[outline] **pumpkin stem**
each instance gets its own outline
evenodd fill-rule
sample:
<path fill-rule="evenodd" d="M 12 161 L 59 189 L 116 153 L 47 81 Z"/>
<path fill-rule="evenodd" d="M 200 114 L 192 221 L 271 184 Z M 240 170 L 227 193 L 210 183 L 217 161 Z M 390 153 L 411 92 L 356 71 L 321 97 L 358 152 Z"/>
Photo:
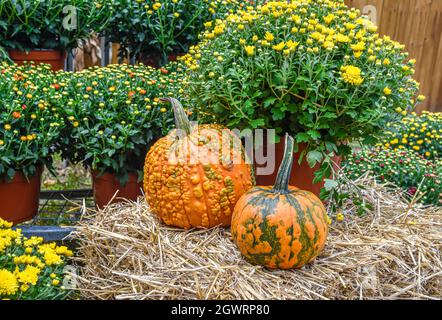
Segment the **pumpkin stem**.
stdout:
<path fill-rule="evenodd" d="M 175 98 L 167 97 L 168 98 L 164 98 L 160 99 L 160 101 L 165 102 L 170 102 L 172 105 L 174 113 L 175 123 L 177 129 L 181 131 L 184 131 L 187 136 L 191 133 L 191 124 L 186 113 L 183 108 L 182 104 L 176 99 Z"/>
<path fill-rule="evenodd" d="M 285 193 L 289 191 L 289 182 L 292 169 L 293 161 L 293 157 L 294 139 L 286 132 L 285 141 L 285 146 L 283 159 L 279 169 L 275 184 L 273 188 L 274 191 L 280 193 Z"/>

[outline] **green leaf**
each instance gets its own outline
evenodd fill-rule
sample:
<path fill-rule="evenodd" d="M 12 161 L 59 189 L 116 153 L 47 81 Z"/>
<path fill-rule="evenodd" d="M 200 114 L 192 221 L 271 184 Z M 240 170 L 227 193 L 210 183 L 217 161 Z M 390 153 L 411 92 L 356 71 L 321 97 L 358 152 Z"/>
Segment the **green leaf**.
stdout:
<path fill-rule="evenodd" d="M 330 191 L 335 188 L 338 187 L 339 184 L 338 183 L 336 180 L 329 179 L 325 179 L 325 181 L 324 186 L 327 191 Z"/>
<path fill-rule="evenodd" d="M 29 38 L 31 42 L 33 45 L 38 46 L 39 42 L 39 37 L 37 35 L 33 34 L 29 36 Z"/>
<path fill-rule="evenodd" d="M 284 119 L 285 115 L 285 114 L 281 109 L 277 109 L 275 108 L 271 110 L 272 115 L 272 119 L 275 120 L 275 121 Z"/>
<path fill-rule="evenodd" d="M 321 134 L 318 131 L 314 130 L 308 130 L 307 133 L 309 136 L 315 140 L 319 140 L 317 139 L 321 138 Z"/>
<path fill-rule="evenodd" d="M 262 127 L 266 124 L 265 123 L 264 119 L 260 118 L 260 119 L 251 120 L 250 123 L 250 124 L 253 129 L 257 128 Z"/>
<path fill-rule="evenodd" d="M 325 178 L 330 177 L 331 173 L 331 167 L 326 163 L 322 163 L 320 169 L 316 170 L 314 173 L 314 178 L 313 183 L 319 183 L 323 181 L 324 179 Z"/>
<path fill-rule="evenodd" d="M 311 150 L 313 151 L 308 152 L 306 158 L 308 163 L 311 168 L 313 168 L 316 164 L 321 162 L 323 158 L 323 154 L 320 152 L 315 150 Z"/>
<path fill-rule="evenodd" d="M 263 103 L 264 107 L 266 108 L 273 104 L 274 104 L 274 102 L 278 99 L 275 97 L 270 97 L 266 99 L 265 99 Z"/>
<path fill-rule="evenodd" d="M 13 179 L 15 175 L 15 170 L 11 168 L 10 167 L 7 171 L 6 176 L 7 176 L 7 180 L 9 181 Z"/>
<path fill-rule="evenodd" d="M 368 136 L 364 137 L 362 144 L 363 143 L 365 145 L 374 145 L 377 141 L 376 137 L 371 136 Z"/>
<path fill-rule="evenodd" d="M 325 143 L 327 151 L 329 152 L 333 152 L 337 153 L 338 150 L 336 144 L 328 141 L 325 142 Z"/>
<path fill-rule="evenodd" d="M 311 136 L 306 133 L 298 133 L 296 136 L 296 140 L 298 143 L 305 142 L 309 142 L 311 138 L 309 137 Z"/>

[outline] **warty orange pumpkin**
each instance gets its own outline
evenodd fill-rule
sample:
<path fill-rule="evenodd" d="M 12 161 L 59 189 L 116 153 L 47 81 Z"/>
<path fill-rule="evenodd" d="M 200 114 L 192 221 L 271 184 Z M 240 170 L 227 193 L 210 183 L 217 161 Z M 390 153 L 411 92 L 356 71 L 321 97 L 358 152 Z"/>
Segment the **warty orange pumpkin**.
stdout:
<path fill-rule="evenodd" d="M 196 227 L 209 228 L 219 225 L 230 226 L 232 214 L 236 203 L 242 195 L 253 187 L 254 179 L 252 167 L 248 162 L 240 139 L 231 131 L 216 125 L 206 125 L 192 126 L 180 102 L 172 97 L 165 100 L 172 104 L 175 116 L 176 129 L 171 131 L 168 135 L 155 143 L 146 156 L 144 171 L 144 189 L 147 201 L 153 213 L 160 217 L 165 224 L 187 229 Z"/>
<path fill-rule="evenodd" d="M 328 233 L 327 215 L 323 204 L 314 194 L 289 185 L 290 174 L 292 169 L 294 140 L 286 134 L 286 140 L 284 157 L 278 172 L 275 186 L 257 186 L 245 194 L 238 202 L 234 210 L 231 229 L 233 239 L 241 252 L 250 262 L 272 268 L 288 269 L 299 268 L 312 261 L 321 251 L 325 244 Z"/>

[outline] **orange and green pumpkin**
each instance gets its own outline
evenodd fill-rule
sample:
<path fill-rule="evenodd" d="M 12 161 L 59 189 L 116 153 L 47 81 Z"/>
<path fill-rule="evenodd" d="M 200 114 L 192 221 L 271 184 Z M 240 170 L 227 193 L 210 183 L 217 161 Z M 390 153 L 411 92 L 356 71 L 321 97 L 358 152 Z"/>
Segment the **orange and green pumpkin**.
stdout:
<path fill-rule="evenodd" d="M 288 269 L 301 267 L 315 259 L 324 247 L 328 232 L 327 214 L 323 204 L 314 194 L 288 185 L 293 161 L 293 138 L 287 135 L 283 161 L 279 170 L 275 185 L 272 187 L 258 186 L 246 193 L 238 202 L 234 210 L 231 227 L 233 239 L 241 252 L 250 262 L 272 268 Z"/>
<path fill-rule="evenodd" d="M 147 201 L 153 213 L 160 217 L 165 224 L 187 229 L 196 227 L 209 228 L 219 225 L 230 226 L 232 214 L 236 203 L 242 195 L 253 187 L 254 181 L 252 167 L 248 162 L 240 139 L 231 131 L 216 125 L 203 125 L 192 127 L 182 106 L 176 99 L 167 98 L 174 108 L 175 120 L 177 129 L 155 143 L 148 153 L 145 161 L 144 174 L 144 189 Z"/>

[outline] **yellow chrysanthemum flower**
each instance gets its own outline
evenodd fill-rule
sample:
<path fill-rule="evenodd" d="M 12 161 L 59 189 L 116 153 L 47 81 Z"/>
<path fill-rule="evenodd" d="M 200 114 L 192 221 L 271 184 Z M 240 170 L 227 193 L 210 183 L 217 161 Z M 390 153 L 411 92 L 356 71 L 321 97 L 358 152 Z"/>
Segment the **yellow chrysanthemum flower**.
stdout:
<path fill-rule="evenodd" d="M 272 33 L 268 32 L 266 32 L 265 35 L 264 39 L 269 42 L 272 42 L 274 39 L 274 37 Z"/>
<path fill-rule="evenodd" d="M 153 4 L 153 9 L 156 11 L 160 9 L 162 5 L 160 4 L 162 3 L 157 2 Z"/>
<path fill-rule="evenodd" d="M 340 33 L 338 34 L 337 34 L 335 38 L 337 42 L 342 43 L 346 43 L 350 41 L 350 38 L 347 36 Z"/>
<path fill-rule="evenodd" d="M 272 46 L 273 49 L 277 51 L 281 51 L 285 48 L 286 44 L 284 41 L 282 42 L 279 43 L 279 44 Z"/>
<path fill-rule="evenodd" d="M 298 47 L 299 43 L 295 41 L 291 40 L 287 41 L 286 45 L 289 50 L 292 51 L 293 51 Z"/>
<path fill-rule="evenodd" d="M 363 42 L 358 42 L 357 44 L 351 45 L 352 50 L 355 51 L 363 51 L 365 48 L 365 43 Z"/>
<path fill-rule="evenodd" d="M 383 92 L 386 96 L 391 95 L 392 91 L 389 87 L 385 87 L 383 90 Z"/>
<path fill-rule="evenodd" d="M 41 272 L 41 270 L 35 266 L 27 265 L 25 269 L 22 272 L 18 271 L 18 267 L 14 273 L 18 281 L 23 284 L 33 285 L 37 285 L 38 277 Z"/>
<path fill-rule="evenodd" d="M 358 86 L 362 84 L 364 80 L 361 75 L 361 69 L 357 67 L 350 65 L 346 66 L 342 66 L 341 69 L 341 76 L 344 81 L 351 84 Z"/>
<path fill-rule="evenodd" d="M 13 273 L 5 269 L 1 269 L 0 272 L 0 295 L 9 296 L 13 295 L 17 292 L 19 288 L 17 279 L 16 278 Z"/>
<path fill-rule="evenodd" d="M 245 46 L 245 48 L 244 48 L 246 52 L 247 55 L 249 56 L 253 56 L 255 53 L 255 47 L 253 46 Z"/>
<path fill-rule="evenodd" d="M 336 217 L 338 219 L 336 220 L 340 222 L 344 220 L 344 216 L 342 212 L 339 212 Z"/>

